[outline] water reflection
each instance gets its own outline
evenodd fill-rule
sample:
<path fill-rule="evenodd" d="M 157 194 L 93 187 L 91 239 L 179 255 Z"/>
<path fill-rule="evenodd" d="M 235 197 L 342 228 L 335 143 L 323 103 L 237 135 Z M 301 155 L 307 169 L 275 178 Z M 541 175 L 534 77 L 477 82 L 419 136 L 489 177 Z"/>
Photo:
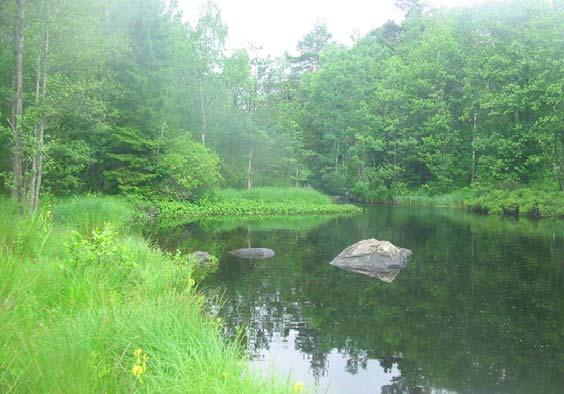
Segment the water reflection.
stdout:
<path fill-rule="evenodd" d="M 163 244 L 193 250 L 207 250 L 222 257 L 219 269 L 204 283 L 207 289 L 222 289 L 225 302 L 222 313 L 229 335 L 235 335 L 239 327 L 246 327 L 246 345 L 256 368 L 265 371 L 275 369 L 277 373 L 318 386 L 320 392 L 353 393 L 560 393 L 564 383 L 564 227 L 563 222 L 511 220 L 470 215 L 460 211 L 377 207 L 356 218 L 300 220 L 269 222 L 215 224 L 205 227 L 191 226 L 166 235 Z M 392 284 L 341 270 L 328 264 L 345 246 L 367 238 L 385 239 L 414 251 L 413 259 Z M 250 233 L 255 245 L 273 249 L 277 255 L 265 261 L 239 260 L 226 252 L 247 244 Z"/>

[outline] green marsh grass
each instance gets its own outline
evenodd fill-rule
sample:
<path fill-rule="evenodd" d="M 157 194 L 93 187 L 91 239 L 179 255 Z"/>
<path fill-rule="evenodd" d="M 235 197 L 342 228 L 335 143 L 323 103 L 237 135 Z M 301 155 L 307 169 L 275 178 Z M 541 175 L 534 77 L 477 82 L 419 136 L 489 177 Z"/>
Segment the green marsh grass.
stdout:
<path fill-rule="evenodd" d="M 465 189 L 444 195 L 434 196 L 429 196 L 418 194 L 394 197 L 390 203 L 398 205 L 404 205 L 428 207 L 438 207 L 467 208 L 475 212 L 497 214 L 513 216 L 554 217 L 559 218 L 564 216 L 564 193 L 557 191 L 549 191 L 530 188 L 522 188 L 513 190 L 491 190 Z"/>
<path fill-rule="evenodd" d="M 56 222 L 63 224 L 82 234 L 87 234 L 96 228 L 106 223 L 112 224 L 116 226 L 130 226 L 129 222 L 134 213 L 134 209 L 132 205 L 124 200 L 116 197 L 84 196 L 82 197 L 74 197 L 66 199 L 56 204 L 53 208 L 53 217 Z"/>
<path fill-rule="evenodd" d="M 220 201 L 241 200 L 261 201 L 267 203 L 287 203 L 291 202 L 303 204 L 308 204 L 325 205 L 332 204 L 330 197 L 322 193 L 311 188 L 302 188 L 262 187 L 250 189 L 223 189 L 216 192 Z"/>
<path fill-rule="evenodd" d="M 221 322 L 204 313 L 204 297 L 197 292 L 192 273 L 195 262 L 187 256 L 162 252 L 137 234 L 127 235 L 127 227 L 120 223 L 132 212 L 129 205 L 113 198 L 87 197 L 85 202 L 81 198 L 56 204 L 53 208 L 34 216 L 20 216 L 8 200 L 0 201 L 1 224 L 0 283 L 0 392 L 5 393 L 156 393 L 291 393 L 290 384 L 259 378 L 252 374 L 237 344 L 223 342 Z M 135 354 L 136 348 L 149 358 L 140 371 Z"/>
<path fill-rule="evenodd" d="M 226 189 L 218 191 L 212 198 L 195 204 L 176 201 L 160 201 L 156 203 L 159 213 L 160 227 L 168 228 L 192 222 L 202 222 L 216 218 L 237 218 L 242 217 L 246 218 L 275 216 L 330 215 L 348 215 L 361 213 L 362 209 L 356 206 L 348 204 L 334 204 L 328 196 L 309 188 L 283 188 L 266 187 L 247 190 Z"/>

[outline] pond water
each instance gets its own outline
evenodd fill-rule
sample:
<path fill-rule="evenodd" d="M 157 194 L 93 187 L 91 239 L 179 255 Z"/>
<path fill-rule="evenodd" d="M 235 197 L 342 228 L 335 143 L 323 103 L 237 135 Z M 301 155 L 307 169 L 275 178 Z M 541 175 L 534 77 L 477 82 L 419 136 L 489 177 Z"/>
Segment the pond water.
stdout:
<path fill-rule="evenodd" d="M 370 207 L 362 215 L 344 218 L 319 217 L 283 218 L 265 220 L 214 222 L 178 228 L 162 237 L 163 246 L 188 250 L 206 250 L 220 257 L 219 268 L 200 285 L 205 291 L 222 293 L 222 306 L 218 312 L 225 323 L 225 334 L 230 337 L 242 332 L 253 368 L 266 374 L 274 373 L 291 382 L 302 381 L 312 390 L 321 393 L 564 393 L 564 222 L 519 220 L 489 216 L 480 216 L 458 210 L 394 207 Z M 342 270 L 328 264 L 344 247 L 366 238 L 387 240 L 413 251 L 413 260 L 391 282 Z M 263 260 L 245 260 L 229 255 L 228 251 L 249 246 L 275 249 L 276 256 Z"/>

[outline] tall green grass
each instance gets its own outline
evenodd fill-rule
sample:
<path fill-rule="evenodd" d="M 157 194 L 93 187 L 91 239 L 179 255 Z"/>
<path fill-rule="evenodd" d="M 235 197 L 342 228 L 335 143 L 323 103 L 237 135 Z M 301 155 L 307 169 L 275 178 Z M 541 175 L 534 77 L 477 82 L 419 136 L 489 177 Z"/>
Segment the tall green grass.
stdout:
<path fill-rule="evenodd" d="M 430 196 L 418 194 L 394 197 L 391 202 L 398 205 L 409 205 L 414 206 L 437 207 L 467 208 L 476 212 L 509 215 L 514 216 L 553 217 L 564 217 L 564 192 L 527 188 L 520 188 L 513 190 L 498 190 L 464 189 L 444 195 Z"/>
<path fill-rule="evenodd" d="M 220 201 L 241 200 L 247 200 L 258 201 L 266 203 L 287 203 L 291 202 L 296 203 L 325 205 L 332 203 L 331 198 L 311 188 L 300 188 L 290 187 L 286 188 L 278 187 L 259 187 L 251 189 L 223 189 L 216 192 Z"/>
<path fill-rule="evenodd" d="M 106 196 L 102 197 L 98 196 L 82 196 L 66 199 L 56 204 L 53 208 L 53 217 L 56 222 L 66 225 L 83 234 L 89 233 L 96 228 L 106 223 L 110 223 L 116 226 L 127 226 L 131 225 L 130 220 L 133 216 L 134 210 L 133 206 L 124 200 L 119 198 Z"/>
<path fill-rule="evenodd" d="M 392 199 L 392 203 L 396 205 L 405 205 L 427 207 L 444 207 L 461 208 L 465 207 L 465 201 L 475 194 L 467 191 L 457 191 L 448 194 L 435 196 L 419 195 L 413 195 L 397 196 Z"/>
<path fill-rule="evenodd" d="M 196 263 L 188 256 L 162 252 L 137 235 L 126 235 L 127 229 L 121 223 L 131 212 L 129 205 L 112 198 L 89 197 L 56 204 L 53 208 L 34 216 L 19 216 L 11 202 L 0 201 L 0 217 L 2 225 L 0 263 L 0 393 L 128 393 L 132 392 L 205 393 L 290 393 L 290 386 L 257 378 L 251 373 L 237 344 L 223 342 L 221 322 L 203 312 L 204 298 L 197 292 L 193 272 Z M 139 376 L 132 372 L 139 361 L 134 352 L 138 350 L 148 357 Z"/>

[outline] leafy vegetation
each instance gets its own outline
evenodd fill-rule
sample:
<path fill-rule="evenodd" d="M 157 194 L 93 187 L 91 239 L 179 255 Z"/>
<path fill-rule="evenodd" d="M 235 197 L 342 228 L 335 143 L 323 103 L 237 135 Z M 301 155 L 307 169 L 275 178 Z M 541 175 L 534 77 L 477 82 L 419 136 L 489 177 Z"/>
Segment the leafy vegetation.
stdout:
<path fill-rule="evenodd" d="M 444 195 L 430 197 L 424 194 L 393 197 L 391 203 L 401 205 L 448 207 L 467 208 L 475 212 L 484 213 L 492 213 L 513 216 L 552 217 L 564 217 L 564 194 L 556 191 L 537 190 L 528 188 L 523 188 L 515 190 L 466 189 Z"/>
<path fill-rule="evenodd" d="M 264 186 L 311 186 L 331 195 L 348 194 L 365 202 L 397 201 L 427 204 L 425 197 L 435 199 L 465 189 L 475 190 L 483 211 L 504 212 L 499 199 L 525 198 L 523 188 L 559 193 L 541 203 L 540 215 L 558 213 L 564 181 L 563 41 L 561 28 L 564 18 L 563 2 L 513 1 L 450 9 L 429 10 L 418 0 L 396 2 L 406 15 L 400 24 L 390 21 L 345 46 L 335 43 L 325 25 L 317 24 L 296 46 L 296 54 L 273 58 L 254 50 L 226 51 L 227 27 L 216 4 L 206 1 L 197 20 L 187 21 L 177 3 L 161 0 L 91 1 L 45 0 L 34 2 L 14 0 L 2 5 L 0 21 L 0 158 L 1 187 L 11 192 L 21 206 L 34 211 L 46 195 L 64 196 L 86 192 L 135 195 L 154 200 L 163 199 L 196 203 L 212 189 Z M 519 213 L 536 209 L 524 200 Z M 458 200 L 445 203 L 461 206 Z"/>
<path fill-rule="evenodd" d="M 298 203 L 324 205 L 328 205 L 332 203 L 331 199 L 327 196 L 311 188 L 274 187 L 262 187 L 247 190 L 233 189 L 225 189 L 219 190 L 216 194 L 220 201 L 247 200 L 258 201 L 266 203 Z"/>
<path fill-rule="evenodd" d="M 486 198 L 499 198 L 498 194 L 504 192 L 518 198 L 520 192 L 511 192 L 525 188 L 562 193 L 564 185 L 563 80 L 561 74 L 564 45 L 560 31 L 564 18 L 562 3 L 548 4 L 542 1 L 508 2 L 448 10 L 428 10 L 418 1 L 403 1 L 406 17 L 400 25 L 389 22 L 357 40 L 351 48 L 332 43 L 322 27 L 315 28 L 306 39 L 317 42 L 319 50 L 305 59 L 314 60 L 307 72 L 301 72 L 280 96 L 284 109 L 285 124 L 292 126 L 301 143 L 299 147 L 312 185 L 329 193 L 348 191 L 364 201 L 390 201 L 398 198 L 420 204 L 430 200 L 400 196 L 436 197 L 468 187 L 479 191 L 502 190 L 497 194 L 481 193 Z M 543 210 L 548 213 L 558 211 L 557 199 Z M 459 206 L 459 201 L 448 202 Z"/>
<path fill-rule="evenodd" d="M 157 208 L 160 225 L 164 227 L 171 227 L 192 222 L 200 222 L 220 218 L 278 216 L 336 214 L 355 214 L 363 211 L 360 207 L 348 204 L 333 204 L 330 198 L 312 189 L 296 188 L 274 188 L 255 188 L 251 190 L 239 190 L 229 189 L 221 190 L 206 199 L 200 200 L 197 204 L 175 201 L 158 201 L 154 203 Z"/>
<path fill-rule="evenodd" d="M 397 1 L 406 14 L 401 23 L 388 22 L 346 46 L 335 43 L 325 25 L 317 24 L 296 46 L 296 56 L 268 57 L 253 49 L 226 50 L 227 29 L 216 3 L 206 1 L 197 20 L 187 21 L 176 1 L 156 0 L 13 0 L 0 2 L 0 195 L 11 193 L 12 200 L 0 199 L 0 391 L 44 392 L 83 391 L 276 392 L 283 389 L 250 376 L 235 346 L 221 344 L 219 323 L 202 316 L 203 299 L 194 290 L 193 281 L 204 275 L 188 256 L 166 253 L 150 245 L 134 229 L 142 218 L 135 207 L 144 207 L 148 218 L 158 216 L 162 227 L 229 217 L 251 219 L 268 215 L 354 214 L 363 211 L 355 206 L 334 204 L 323 194 L 348 196 L 364 202 L 470 207 L 474 211 L 511 215 L 564 216 L 564 68 L 563 3 L 534 0 L 490 4 L 461 9 L 427 10 L 419 0 Z"/>
<path fill-rule="evenodd" d="M 0 202 L 2 217 L 0 239 L 0 383 L 1 392 L 154 392 L 159 391 L 204 393 L 291 392 L 278 383 L 257 379 L 251 375 L 236 344 L 225 344 L 221 337 L 222 323 L 213 316 L 203 317 L 204 298 L 196 292 L 198 276 L 194 276 L 195 262 L 181 254 L 164 253 L 134 233 L 127 235 L 127 226 L 119 224 L 124 215 L 131 216 L 132 212 L 128 205 L 113 198 L 90 197 L 54 205 L 53 212 L 43 211 L 34 216 L 19 216 L 17 206 L 6 199 Z"/>

